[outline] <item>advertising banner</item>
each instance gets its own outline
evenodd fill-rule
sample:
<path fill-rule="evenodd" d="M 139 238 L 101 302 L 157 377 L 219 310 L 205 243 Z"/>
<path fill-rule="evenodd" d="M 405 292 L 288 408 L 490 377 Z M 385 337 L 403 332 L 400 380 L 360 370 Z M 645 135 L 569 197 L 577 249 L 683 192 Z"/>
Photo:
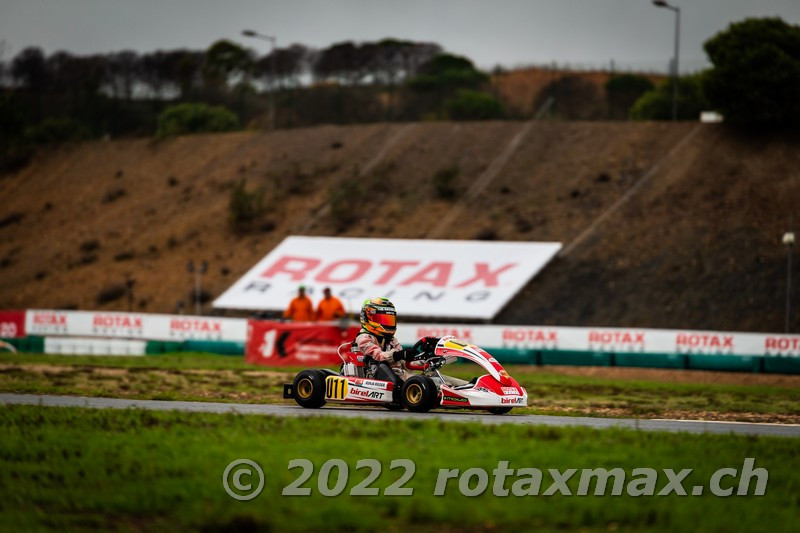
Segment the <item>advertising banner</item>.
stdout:
<path fill-rule="evenodd" d="M 499 242 L 439 240 L 376 239 L 306 237 L 287 237 L 213 303 L 215 308 L 282 311 L 296 294 L 299 285 L 303 285 L 312 299 L 319 298 L 326 286 L 344 302 L 348 312 L 356 313 L 365 298 L 386 297 L 392 300 L 401 316 L 440 317 L 490 319 L 555 256 L 561 247 L 561 243 Z"/>
<path fill-rule="evenodd" d="M 137 313 L 45 310 L 27 310 L 25 322 L 28 334 L 37 335 L 89 336 L 171 341 L 194 340 L 207 340 L 244 342 L 246 337 L 247 319 Z"/>
<path fill-rule="evenodd" d="M 245 360 L 250 363 L 262 365 L 277 366 L 334 366 L 342 361 L 336 351 L 342 343 L 354 340 L 359 328 L 355 326 L 343 329 L 333 324 L 301 323 L 288 323 L 252 320 L 248 324 L 248 337 L 245 347 Z"/>

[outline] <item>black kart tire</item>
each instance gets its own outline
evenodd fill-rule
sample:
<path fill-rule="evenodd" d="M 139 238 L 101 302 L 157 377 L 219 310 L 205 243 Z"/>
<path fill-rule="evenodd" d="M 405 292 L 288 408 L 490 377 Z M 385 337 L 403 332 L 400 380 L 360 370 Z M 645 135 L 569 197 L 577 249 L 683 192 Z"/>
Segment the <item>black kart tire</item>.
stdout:
<path fill-rule="evenodd" d="M 505 414 L 511 411 L 513 407 L 495 407 L 488 409 L 488 411 L 493 414 L 500 415 Z"/>
<path fill-rule="evenodd" d="M 293 383 L 294 400 L 301 406 L 305 408 L 318 408 L 325 405 L 325 374 L 318 370 L 302 370 L 296 377 Z"/>
<path fill-rule="evenodd" d="M 409 411 L 416 412 L 427 412 L 436 406 L 438 402 L 438 393 L 434 382 L 426 376 L 418 375 L 410 377 L 403 385 L 402 392 L 402 403 Z"/>

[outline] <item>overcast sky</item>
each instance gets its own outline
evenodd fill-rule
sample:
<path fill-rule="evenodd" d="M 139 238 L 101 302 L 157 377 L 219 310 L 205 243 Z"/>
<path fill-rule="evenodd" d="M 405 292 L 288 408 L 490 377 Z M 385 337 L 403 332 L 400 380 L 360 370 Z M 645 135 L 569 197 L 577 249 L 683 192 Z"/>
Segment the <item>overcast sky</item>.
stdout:
<path fill-rule="evenodd" d="M 675 13 L 652 5 L 650 0 L 221 0 L 0 0 L 0 40 L 3 46 L 2 59 L 7 60 L 27 46 L 40 46 L 48 54 L 60 49 L 82 54 L 133 49 L 141 52 L 177 48 L 204 49 L 221 37 L 244 44 L 263 54 L 269 51 L 269 43 L 240 36 L 243 29 L 251 29 L 277 37 L 278 46 L 300 43 L 320 49 L 344 40 L 367 41 L 390 37 L 440 43 L 447 51 L 471 58 L 480 67 L 489 69 L 498 64 L 507 67 L 555 62 L 581 67 L 607 67 L 613 59 L 617 67 L 665 71 L 673 53 Z M 669 0 L 681 9 L 681 71 L 697 70 L 707 65 L 702 43 L 731 23 L 750 17 L 778 16 L 793 24 L 800 24 L 800 0 Z"/>

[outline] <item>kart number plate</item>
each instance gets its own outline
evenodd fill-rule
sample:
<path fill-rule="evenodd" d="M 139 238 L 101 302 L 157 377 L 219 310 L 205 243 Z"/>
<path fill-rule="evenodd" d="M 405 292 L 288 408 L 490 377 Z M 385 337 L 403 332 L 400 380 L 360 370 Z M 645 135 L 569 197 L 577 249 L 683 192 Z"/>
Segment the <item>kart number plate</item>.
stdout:
<path fill-rule="evenodd" d="M 326 377 L 326 399 L 339 400 L 344 400 L 347 394 L 348 388 L 348 381 L 345 377 L 331 376 Z"/>

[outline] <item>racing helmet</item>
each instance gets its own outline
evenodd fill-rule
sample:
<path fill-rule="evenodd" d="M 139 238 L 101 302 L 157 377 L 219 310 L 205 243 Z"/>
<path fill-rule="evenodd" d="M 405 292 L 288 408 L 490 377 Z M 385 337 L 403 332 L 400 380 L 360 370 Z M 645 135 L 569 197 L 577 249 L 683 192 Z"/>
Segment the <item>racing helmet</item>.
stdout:
<path fill-rule="evenodd" d="M 363 301 L 360 316 L 360 323 L 364 329 L 373 334 L 384 337 L 390 337 L 394 335 L 396 330 L 396 311 L 392 302 L 386 298 L 374 298 Z"/>

